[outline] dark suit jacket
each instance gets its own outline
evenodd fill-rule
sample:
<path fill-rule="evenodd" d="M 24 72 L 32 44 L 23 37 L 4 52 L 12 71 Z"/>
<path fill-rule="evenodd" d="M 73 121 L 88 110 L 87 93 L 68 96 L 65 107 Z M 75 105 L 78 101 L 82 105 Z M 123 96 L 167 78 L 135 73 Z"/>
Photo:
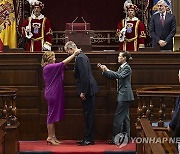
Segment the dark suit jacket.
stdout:
<path fill-rule="evenodd" d="M 79 96 L 80 94 L 81 93 L 85 93 L 86 97 L 89 97 L 95 95 L 98 91 L 98 87 L 96 82 L 92 74 L 90 62 L 88 57 L 82 52 L 80 52 L 80 53 L 75 59 L 75 67 L 74 65 L 75 73 L 75 77 L 77 86 L 78 94 Z"/>
<path fill-rule="evenodd" d="M 175 137 L 180 137 L 180 95 L 176 101 L 176 103 L 174 111 L 172 118 L 172 120 L 169 125 L 170 128 L 175 131 L 174 134 Z"/>
<path fill-rule="evenodd" d="M 176 137 L 180 137 L 180 109 L 177 114 L 177 123 L 175 128 L 174 135 Z"/>
<path fill-rule="evenodd" d="M 160 15 L 159 13 L 155 14 L 151 17 L 150 26 L 150 35 L 151 33 L 153 47 L 157 47 L 155 46 L 159 45 L 159 40 L 163 40 L 167 42 L 167 45 L 165 47 L 159 48 L 162 50 L 172 50 L 173 48 L 173 40 L 172 40 L 176 32 L 176 21 L 174 15 L 171 14 L 166 12 L 165 20 L 164 25 L 164 27 L 162 24 L 160 19 Z"/>
<path fill-rule="evenodd" d="M 118 102 L 123 101 L 130 101 L 134 100 L 134 97 L 131 86 L 131 76 L 132 72 L 131 68 L 127 62 L 122 68 L 120 66 L 117 72 L 111 71 L 105 71 L 103 72 L 103 76 L 107 77 L 108 78 L 114 79 L 118 79 L 118 91 L 117 100 Z"/>

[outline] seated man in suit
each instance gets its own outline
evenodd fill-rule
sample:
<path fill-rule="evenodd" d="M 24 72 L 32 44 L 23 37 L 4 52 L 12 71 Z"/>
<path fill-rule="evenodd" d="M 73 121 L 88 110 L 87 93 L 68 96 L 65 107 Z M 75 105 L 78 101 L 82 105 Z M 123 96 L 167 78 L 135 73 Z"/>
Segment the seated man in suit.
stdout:
<path fill-rule="evenodd" d="M 173 38 L 176 32 L 176 21 L 174 15 L 170 14 L 171 13 L 166 12 L 166 5 L 167 5 L 164 0 L 160 0 L 157 4 L 158 9 L 158 13 L 154 14 L 151 19 L 150 24 L 150 32 L 152 39 L 152 43 L 153 47 L 159 46 L 161 50 L 173 50 Z"/>
<path fill-rule="evenodd" d="M 174 132 L 174 137 L 176 137 L 180 138 L 180 96 L 179 96 L 176 102 L 175 107 L 172 118 L 172 121 L 169 123 L 168 130 L 169 131 L 173 130 Z M 180 69 L 179 71 L 179 75 L 178 73 L 179 81 L 180 83 Z M 179 153 L 180 151 L 180 142 L 178 146 L 179 146 Z"/>

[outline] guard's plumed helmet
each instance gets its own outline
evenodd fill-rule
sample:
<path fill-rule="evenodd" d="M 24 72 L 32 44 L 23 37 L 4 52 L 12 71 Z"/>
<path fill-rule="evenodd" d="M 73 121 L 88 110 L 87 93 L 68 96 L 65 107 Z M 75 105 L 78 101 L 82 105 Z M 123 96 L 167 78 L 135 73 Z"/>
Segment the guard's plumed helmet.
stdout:
<path fill-rule="evenodd" d="M 32 8 L 36 7 L 34 6 L 38 6 L 42 9 L 41 10 L 44 8 L 44 4 L 40 1 L 35 1 L 35 2 L 31 4 Z"/>
<path fill-rule="evenodd" d="M 134 9 L 132 10 L 138 11 L 138 7 L 134 4 L 130 3 L 127 5 L 126 4 L 126 8 L 127 12 L 129 9 Z"/>
<path fill-rule="evenodd" d="M 41 9 L 41 11 L 44 7 L 44 5 L 41 1 L 35 0 L 27 0 L 32 8 L 32 10 L 35 6 L 39 6 Z"/>

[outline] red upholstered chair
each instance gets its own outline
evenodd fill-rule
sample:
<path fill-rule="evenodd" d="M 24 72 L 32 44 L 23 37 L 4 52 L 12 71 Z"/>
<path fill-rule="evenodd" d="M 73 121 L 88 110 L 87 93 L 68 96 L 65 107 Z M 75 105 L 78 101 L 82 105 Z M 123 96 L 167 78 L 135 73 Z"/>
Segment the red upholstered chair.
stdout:
<path fill-rule="evenodd" d="M 66 23 L 66 30 L 75 31 L 89 31 L 90 29 L 90 23 Z"/>

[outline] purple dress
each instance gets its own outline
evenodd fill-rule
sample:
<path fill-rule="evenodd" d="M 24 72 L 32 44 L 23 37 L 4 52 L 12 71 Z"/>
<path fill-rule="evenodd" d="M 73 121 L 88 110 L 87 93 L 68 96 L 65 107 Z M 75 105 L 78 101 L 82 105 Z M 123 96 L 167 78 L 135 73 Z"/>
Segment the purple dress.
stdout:
<path fill-rule="evenodd" d="M 66 67 L 64 63 L 62 62 L 58 63 L 55 63 L 46 65 L 43 69 L 43 76 L 45 84 L 45 93 L 44 95 L 48 105 L 48 109 L 47 124 L 51 124 L 60 120 L 63 119 L 64 115 L 64 94 L 64 71 Z"/>

